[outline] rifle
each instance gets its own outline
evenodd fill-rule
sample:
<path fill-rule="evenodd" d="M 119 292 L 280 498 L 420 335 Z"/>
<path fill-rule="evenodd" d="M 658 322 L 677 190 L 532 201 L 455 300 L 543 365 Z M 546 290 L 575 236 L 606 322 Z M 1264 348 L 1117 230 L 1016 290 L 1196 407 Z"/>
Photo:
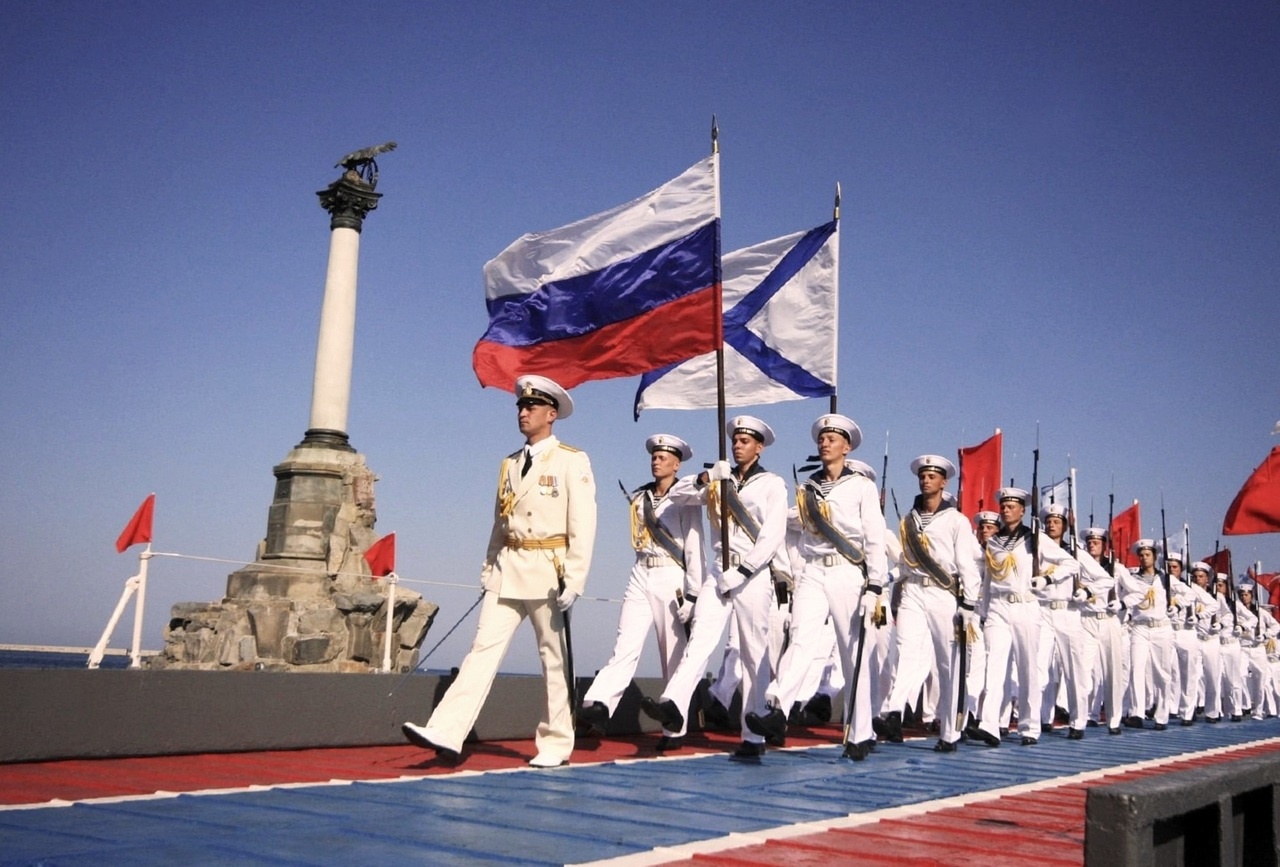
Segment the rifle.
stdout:
<path fill-rule="evenodd" d="M 1069 518 L 1066 528 L 1068 543 L 1068 551 L 1074 559 L 1078 559 L 1078 544 L 1074 526 L 1075 518 L 1074 479 L 1074 468 L 1069 468 L 1068 483 L 1068 500 Z M 1082 570 L 1077 566 L 1073 581 L 1073 595 L 1082 588 Z"/>
<path fill-rule="evenodd" d="M 1031 536 L 1030 543 L 1032 567 L 1032 581 L 1038 575 L 1040 566 L 1039 555 L 1039 491 L 1038 484 L 1039 440 L 1039 426 L 1037 422 L 1036 446 L 1033 452 L 1033 470 L 1031 516 Z"/>
<path fill-rule="evenodd" d="M 1162 581 L 1166 596 L 1166 607 L 1171 606 L 1173 603 L 1171 592 L 1170 579 L 1168 568 L 1168 548 L 1169 546 L 1166 523 L 1164 501 L 1162 492 L 1161 499 L 1162 550 L 1164 555 L 1163 571 L 1161 571 Z"/>
<path fill-rule="evenodd" d="M 885 498 L 889 460 L 888 431 L 886 431 L 886 441 L 880 482 L 879 503 L 882 515 L 885 513 L 886 502 Z"/>

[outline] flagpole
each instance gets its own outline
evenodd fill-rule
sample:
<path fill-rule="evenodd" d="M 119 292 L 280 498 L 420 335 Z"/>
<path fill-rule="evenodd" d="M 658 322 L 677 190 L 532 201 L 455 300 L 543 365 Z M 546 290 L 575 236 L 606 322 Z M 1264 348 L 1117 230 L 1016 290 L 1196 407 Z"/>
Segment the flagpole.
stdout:
<path fill-rule="evenodd" d="M 398 577 L 395 571 L 390 571 L 385 578 L 387 589 L 385 631 L 383 663 L 383 673 L 391 673 L 391 658 L 393 631 L 393 615 Z"/>
<path fill-rule="evenodd" d="M 837 180 L 833 209 L 833 221 L 837 222 L 836 235 L 837 240 L 834 248 L 836 259 L 836 266 L 833 272 L 833 278 L 835 282 L 833 295 L 834 303 L 834 320 L 838 326 L 839 319 L 838 268 L 839 234 L 838 223 L 840 218 L 841 198 L 841 186 Z M 838 350 L 839 332 L 837 327 L 834 332 L 833 341 L 833 371 L 835 375 L 833 384 L 834 388 L 830 398 L 829 411 L 833 414 L 837 412 L 838 396 Z M 882 514 L 884 509 L 883 494 L 881 500 Z"/>
<path fill-rule="evenodd" d="M 152 557 L 152 546 L 149 541 L 146 548 L 140 555 L 140 564 L 137 585 L 135 607 L 135 619 L 132 640 L 130 669 L 136 669 L 141 668 L 141 640 L 147 577 L 149 561 Z"/>
<path fill-rule="evenodd" d="M 713 113 L 711 133 L 711 138 L 716 194 L 716 229 L 714 246 L 715 274 L 717 291 L 713 327 L 721 334 L 716 349 L 717 401 L 717 423 L 720 461 L 726 461 L 728 457 L 726 438 L 727 421 L 723 329 L 723 285 L 721 269 L 721 225 L 719 161 L 718 124 Z M 730 566 L 727 481 L 723 479 L 720 483 L 720 535 L 722 555 L 722 572 L 728 571 Z"/>

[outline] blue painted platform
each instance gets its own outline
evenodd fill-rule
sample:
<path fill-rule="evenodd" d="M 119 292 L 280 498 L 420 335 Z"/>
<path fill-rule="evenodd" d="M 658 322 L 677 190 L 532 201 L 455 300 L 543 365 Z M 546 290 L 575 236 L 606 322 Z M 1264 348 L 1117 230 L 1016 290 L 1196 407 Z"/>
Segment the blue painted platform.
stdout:
<path fill-rule="evenodd" d="M 182 863 L 323 865 L 389 863 L 549 865 L 600 861 L 738 833 L 764 830 L 1043 781 L 1280 737 L 1280 719 L 1128 731 L 1118 737 L 1090 728 L 1084 741 L 1069 741 L 1060 733 L 1046 734 L 1034 748 L 1007 741 L 998 749 L 966 744 L 955 754 L 934 754 L 931 739 L 881 745 L 864 763 L 843 760 L 837 745 L 770 751 L 759 764 L 738 763 L 721 754 L 580 764 L 549 771 L 526 769 L 449 774 L 383 781 L 273 788 L 217 794 L 192 794 L 0 809 L 0 865 L 167 865 Z"/>

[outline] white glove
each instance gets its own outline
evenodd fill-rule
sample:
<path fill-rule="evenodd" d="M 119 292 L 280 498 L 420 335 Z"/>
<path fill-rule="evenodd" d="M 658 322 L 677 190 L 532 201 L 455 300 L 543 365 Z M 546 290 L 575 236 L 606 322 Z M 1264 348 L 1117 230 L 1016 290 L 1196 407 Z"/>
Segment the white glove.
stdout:
<path fill-rule="evenodd" d="M 980 625 L 980 621 L 976 611 L 964 608 L 959 608 L 956 613 L 956 625 L 974 633 L 978 632 Z"/>
<path fill-rule="evenodd" d="M 1170 605 L 1167 609 L 1167 615 L 1171 618 L 1176 617 L 1179 611 L 1179 607 L 1175 605 Z"/>
<path fill-rule="evenodd" d="M 1048 583 L 1046 577 L 1042 575 L 1036 575 L 1031 578 L 1030 586 L 1033 591 L 1040 591 L 1045 589 Z"/>
<path fill-rule="evenodd" d="M 724 460 L 719 460 L 712 465 L 708 472 L 708 477 L 709 481 L 714 482 L 731 479 L 732 470 L 728 462 Z"/>
<path fill-rule="evenodd" d="M 1233 628 L 1232 633 L 1235 637 L 1241 637 L 1244 633 L 1244 629 L 1238 625 Z"/>
<path fill-rule="evenodd" d="M 1113 599 L 1108 601 L 1106 608 L 1113 613 L 1119 613 L 1121 609 L 1121 602 L 1117 599 Z"/>
<path fill-rule="evenodd" d="M 860 613 L 865 619 L 873 616 L 881 599 L 881 593 L 877 590 L 873 590 L 869 588 L 862 593 Z"/>
<path fill-rule="evenodd" d="M 1088 590 L 1083 587 L 1080 587 L 1075 590 L 1073 594 L 1073 599 L 1078 602 L 1083 603 L 1089 601 L 1090 597 Z"/>
<path fill-rule="evenodd" d="M 677 617 L 682 624 L 687 624 L 692 620 L 694 609 L 694 601 L 687 597 L 683 597 L 677 608 Z"/>
<path fill-rule="evenodd" d="M 566 588 L 556 597 L 556 606 L 562 612 L 568 612 L 578 597 L 578 594 L 570 589 Z"/>

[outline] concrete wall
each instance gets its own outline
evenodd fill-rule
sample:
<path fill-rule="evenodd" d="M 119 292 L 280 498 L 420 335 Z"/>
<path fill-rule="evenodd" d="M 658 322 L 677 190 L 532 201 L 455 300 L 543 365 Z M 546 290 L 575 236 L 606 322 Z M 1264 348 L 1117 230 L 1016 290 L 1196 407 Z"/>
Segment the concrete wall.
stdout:
<path fill-rule="evenodd" d="M 0 762 L 58 759 L 375 745 L 405 743 L 399 727 L 406 720 L 424 722 L 443 691 L 442 679 L 432 675 L 362 674 L 56 669 L 0 669 Z M 532 738 L 546 698 L 540 676 L 503 676 L 498 679 L 473 732 L 479 740 Z M 657 730 L 657 726 L 637 711 L 641 693 L 657 696 L 662 688 L 657 679 L 643 679 L 629 689 L 610 726 L 611 735 Z M 577 694 L 582 695 L 589 681 L 582 681 Z"/>

